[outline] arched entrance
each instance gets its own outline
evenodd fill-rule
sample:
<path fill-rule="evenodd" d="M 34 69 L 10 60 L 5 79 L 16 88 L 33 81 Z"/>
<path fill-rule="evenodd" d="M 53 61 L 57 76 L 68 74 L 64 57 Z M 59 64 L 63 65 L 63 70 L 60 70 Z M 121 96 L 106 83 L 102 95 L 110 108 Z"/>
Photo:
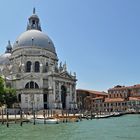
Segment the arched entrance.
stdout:
<path fill-rule="evenodd" d="M 67 90 L 65 86 L 62 85 L 61 88 L 61 99 L 62 105 L 62 109 L 66 109 L 66 94 Z"/>

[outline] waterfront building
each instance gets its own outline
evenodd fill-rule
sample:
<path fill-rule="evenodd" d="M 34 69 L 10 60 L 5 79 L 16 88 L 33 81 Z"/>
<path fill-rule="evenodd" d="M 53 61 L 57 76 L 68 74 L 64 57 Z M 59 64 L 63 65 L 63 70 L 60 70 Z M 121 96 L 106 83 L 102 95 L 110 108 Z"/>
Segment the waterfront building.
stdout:
<path fill-rule="evenodd" d="M 99 104 L 100 106 L 101 100 L 104 100 L 108 95 L 107 93 L 98 91 L 89 90 L 81 89 L 77 89 L 77 104 L 79 109 L 82 110 L 90 110 L 97 111 L 98 109 Z"/>
<path fill-rule="evenodd" d="M 108 111 L 125 111 L 131 109 L 139 110 L 140 108 L 140 86 L 138 83 L 137 85 L 131 86 L 122 86 L 118 85 L 113 88 L 110 88 L 108 91 L 108 98 L 106 98 L 105 103 L 108 103 L 109 105 Z"/>
<path fill-rule="evenodd" d="M 28 19 L 27 30 L 18 37 L 12 46 L 9 40 L 5 54 L 0 55 L 0 75 L 4 77 L 7 85 L 16 89 L 17 96 L 20 103 L 20 107 L 23 109 L 45 109 L 49 108 L 51 109 L 55 108 L 66 109 L 73 109 L 77 108 L 76 99 L 76 73 L 72 74 L 68 72 L 66 63 L 62 64 L 62 62 L 58 63 L 58 59 L 57 55 L 53 41 L 49 37 L 49 36 L 42 32 L 41 23 L 40 25 L 40 20 L 34 9 L 32 15 Z"/>
<path fill-rule="evenodd" d="M 140 111 L 140 84 L 132 86 L 126 86 L 128 87 L 118 85 L 113 88 L 110 88 L 108 91 L 108 93 L 94 91 L 86 90 L 77 90 L 77 102 L 79 110 L 81 108 L 82 108 L 86 110 L 91 110 L 96 113 L 101 112 L 113 112 L 117 111 L 122 112 L 131 110 Z"/>

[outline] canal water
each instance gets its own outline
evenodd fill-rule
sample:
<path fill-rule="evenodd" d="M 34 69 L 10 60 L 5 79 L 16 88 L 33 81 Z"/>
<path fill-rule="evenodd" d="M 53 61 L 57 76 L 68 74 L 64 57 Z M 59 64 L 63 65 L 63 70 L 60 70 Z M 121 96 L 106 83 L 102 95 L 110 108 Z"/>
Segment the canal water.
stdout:
<path fill-rule="evenodd" d="M 0 123 L 0 140 L 140 140 L 140 114 L 138 115 L 127 115 L 119 117 L 112 118 L 102 119 L 84 120 L 80 122 L 72 123 L 50 124 L 52 125 L 42 124 L 36 124 L 38 125 L 28 124 L 24 123 L 22 127 L 18 124 L 10 124 L 8 129 L 5 125 L 1 125 Z"/>

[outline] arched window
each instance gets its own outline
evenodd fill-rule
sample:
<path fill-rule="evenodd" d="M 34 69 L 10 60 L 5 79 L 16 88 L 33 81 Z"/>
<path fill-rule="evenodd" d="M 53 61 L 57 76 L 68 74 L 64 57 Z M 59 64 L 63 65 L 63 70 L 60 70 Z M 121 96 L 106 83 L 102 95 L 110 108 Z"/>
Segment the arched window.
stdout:
<path fill-rule="evenodd" d="M 35 63 L 34 70 L 36 72 L 40 72 L 40 64 L 37 60 Z"/>
<path fill-rule="evenodd" d="M 32 23 L 35 24 L 35 20 L 33 20 Z"/>
<path fill-rule="evenodd" d="M 18 101 L 21 102 L 21 94 L 18 94 Z"/>
<path fill-rule="evenodd" d="M 26 72 L 31 72 L 31 67 L 32 63 L 29 61 L 27 61 L 26 66 Z"/>
<path fill-rule="evenodd" d="M 28 88 L 30 87 L 28 82 L 25 86 L 25 88 L 29 89 Z"/>
<path fill-rule="evenodd" d="M 35 89 L 39 88 L 39 87 L 37 83 L 35 83 Z"/>
<path fill-rule="evenodd" d="M 48 63 L 47 61 L 45 67 L 44 72 L 48 72 Z"/>
<path fill-rule="evenodd" d="M 33 89 L 34 87 L 34 82 L 32 80 L 30 83 L 30 88 Z"/>
<path fill-rule="evenodd" d="M 38 89 L 39 87 L 37 83 L 32 81 L 30 82 L 28 82 L 25 86 L 26 89 Z"/>

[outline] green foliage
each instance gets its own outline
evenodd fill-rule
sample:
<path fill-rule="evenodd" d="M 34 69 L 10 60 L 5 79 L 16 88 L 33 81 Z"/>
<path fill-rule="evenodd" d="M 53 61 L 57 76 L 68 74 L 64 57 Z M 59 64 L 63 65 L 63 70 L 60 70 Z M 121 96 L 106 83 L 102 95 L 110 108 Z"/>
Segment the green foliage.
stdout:
<path fill-rule="evenodd" d="M 4 89 L 4 81 L 2 77 L 0 77 L 0 94 L 3 93 Z"/>
<path fill-rule="evenodd" d="M 5 88 L 4 99 L 6 106 L 7 104 L 7 108 L 8 108 L 12 107 L 13 103 L 17 102 L 17 100 L 16 91 L 14 89 L 10 88 Z"/>
<path fill-rule="evenodd" d="M 0 77 L 0 106 L 3 106 L 1 105 L 6 104 L 8 108 L 12 107 L 13 103 L 17 102 L 16 90 L 12 88 L 8 88 L 4 87 L 4 81 L 2 77 Z"/>
<path fill-rule="evenodd" d="M 0 107 L 4 102 L 4 100 L 3 96 L 4 92 L 4 81 L 2 77 L 0 77 Z"/>

